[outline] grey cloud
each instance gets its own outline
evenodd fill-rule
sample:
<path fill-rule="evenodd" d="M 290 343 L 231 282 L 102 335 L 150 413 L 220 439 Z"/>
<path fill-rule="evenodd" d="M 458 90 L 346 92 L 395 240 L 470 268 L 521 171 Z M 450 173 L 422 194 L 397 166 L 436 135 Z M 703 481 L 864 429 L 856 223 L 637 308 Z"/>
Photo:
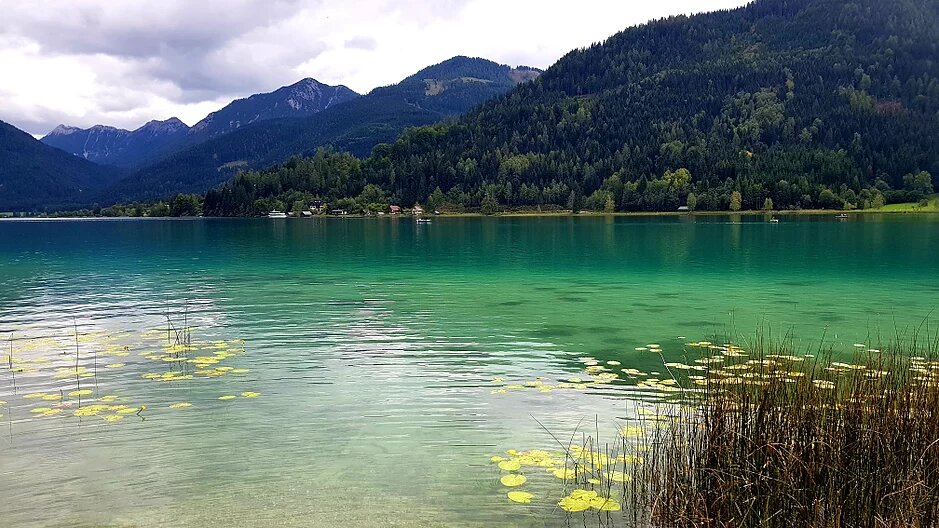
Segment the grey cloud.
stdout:
<path fill-rule="evenodd" d="M 0 33 L 15 34 L 32 38 L 50 52 L 69 54 L 103 54 L 122 57 L 145 57 L 158 56 L 170 50 L 178 50 L 198 54 L 219 48 L 233 37 L 259 27 L 269 25 L 311 3 L 300 0 L 237 0 L 229 2 L 190 2 L 178 0 L 155 2 L 134 0 L 122 2 L 119 10 L 114 3 L 78 2 L 55 0 L 32 2 L 15 2 L 4 8 L 5 23 Z"/>
<path fill-rule="evenodd" d="M 226 2 L 191 2 L 180 0 L 161 1 L 131 0 L 122 3 L 119 9 L 112 3 L 47 0 L 36 2 L 14 2 L 4 6 L 4 23 L 0 28 L 0 36 L 35 41 L 46 55 L 103 55 L 118 59 L 128 67 L 123 73 L 133 79 L 114 79 L 119 82 L 150 83 L 169 82 L 178 87 L 180 102 L 192 102 L 229 93 L 241 93 L 276 88 L 270 83 L 294 81 L 285 75 L 299 63 L 315 56 L 325 48 L 322 44 L 308 41 L 297 42 L 294 35 L 286 35 L 274 40 L 277 50 L 261 57 L 253 57 L 250 43 L 239 46 L 239 40 L 254 33 L 274 32 L 271 28 L 298 11 L 317 7 L 319 0 L 234 0 Z M 107 71 L 98 73 L 107 78 Z"/>

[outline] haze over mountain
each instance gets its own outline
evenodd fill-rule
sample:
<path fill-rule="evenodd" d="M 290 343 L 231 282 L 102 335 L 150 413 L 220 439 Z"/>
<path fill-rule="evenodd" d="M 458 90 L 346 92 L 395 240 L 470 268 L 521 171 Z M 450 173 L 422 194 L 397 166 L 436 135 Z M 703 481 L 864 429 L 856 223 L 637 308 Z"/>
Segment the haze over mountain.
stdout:
<path fill-rule="evenodd" d="M 163 121 L 152 121 L 133 131 L 129 131 L 105 125 L 97 125 L 87 129 L 61 125 L 41 139 L 45 143 L 99 164 L 136 168 L 155 162 L 179 149 L 228 133 L 248 124 L 275 118 L 308 116 L 360 96 L 344 86 L 329 86 L 308 78 L 268 93 L 256 94 L 246 98 L 235 100 L 221 109 L 210 114 L 190 128 L 176 117 Z"/>
<path fill-rule="evenodd" d="M 394 85 L 375 89 L 368 94 L 328 108 L 305 119 L 273 119 L 252 124 L 230 133 L 179 152 L 150 167 L 144 168 L 107 191 L 107 199 L 122 201 L 160 198 L 179 192 L 202 192 L 226 180 L 240 170 L 265 166 L 280 162 L 293 155 L 308 154 L 325 145 L 364 156 L 377 144 L 392 141 L 406 128 L 430 124 L 466 112 L 484 101 L 508 91 L 520 83 L 536 78 L 541 70 L 524 67 L 513 68 L 480 58 L 457 57 L 424 69 Z"/>
<path fill-rule="evenodd" d="M 66 208 L 84 204 L 92 199 L 92 194 L 120 178 L 124 173 L 117 169 L 98 165 L 42 143 L 30 135 L 0 120 L 0 211 L 15 211 L 39 208 Z"/>

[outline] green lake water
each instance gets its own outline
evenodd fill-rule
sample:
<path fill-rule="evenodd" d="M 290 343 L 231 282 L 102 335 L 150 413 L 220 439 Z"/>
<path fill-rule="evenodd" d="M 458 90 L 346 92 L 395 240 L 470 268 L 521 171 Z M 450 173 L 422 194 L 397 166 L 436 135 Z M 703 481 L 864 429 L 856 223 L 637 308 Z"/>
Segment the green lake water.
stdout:
<path fill-rule="evenodd" d="M 849 354 L 856 342 L 870 346 L 916 332 L 939 306 L 939 216 L 858 216 L 842 222 L 832 216 L 784 217 L 776 225 L 761 217 L 436 218 L 424 226 L 405 219 L 0 221 L 0 401 L 0 518 L 0 526 L 564 526 L 569 520 L 546 500 L 511 504 L 488 457 L 508 450 L 557 447 L 536 420 L 566 438 L 578 427 L 615 435 L 618 420 L 632 413 L 636 392 L 616 383 L 579 390 L 493 392 L 497 383 L 555 382 L 583 374 L 583 357 L 654 371 L 663 358 L 634 348 L 656 342 L 668 357 L 682 358 L 685 340 L 721 340 L 727 335 L 789 337 L 805 352 L 824 346 Z M 190 326 L 204 356 L 215 341 L 231 355 L 216 365 L 239 371 L 167 382 L 143 378 L 195 368 L 150 357 L 163 349 L 167 325 Z M 91 389 L 81 406 L 112 394 L 118 403 L 148 408 L 109 423 L 100 416 L 76 417 L 77 397 L 46 401 L 24 396 Z M 562 484 L 533 478 L 524 488 L 543 499 Z M 63 410 L 52 417 L 30 412 L 37 407 Z M 95 375 L 76 379 L 74 375 L 76 345 L 80 370 Z"/>

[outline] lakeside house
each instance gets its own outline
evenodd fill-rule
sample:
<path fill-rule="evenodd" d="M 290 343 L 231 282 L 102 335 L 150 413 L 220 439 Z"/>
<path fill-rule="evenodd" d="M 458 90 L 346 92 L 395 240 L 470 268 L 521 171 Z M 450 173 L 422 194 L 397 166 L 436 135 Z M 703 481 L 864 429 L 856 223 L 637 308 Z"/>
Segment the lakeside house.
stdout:
<path fill-rule="evenodd" d="M 391 205 L 390 208 L 390 214 L 394 215 L 396 214 L 400 214 L 401 212 L 401 207 L 397 205 Z"/>
<path fill-rule="evenodd" d="M 690 212 L 690 208 L 687 206 L 681 206 L 676 210 L 679 212 Z"/>
<path fill-rule="evenodd" d="M 418 204 L 417 204 L 413 207 L 412 211 L 412 215 L 422 215 L 424 212 L 423 208 Z"/>
<path fill-rule="evenodd" d="M 343 209 L 335 209 L 331 211 L 330 210 L 330 214 L 340 216 L 344 215 L 348 215 L 348 211 Z"/>

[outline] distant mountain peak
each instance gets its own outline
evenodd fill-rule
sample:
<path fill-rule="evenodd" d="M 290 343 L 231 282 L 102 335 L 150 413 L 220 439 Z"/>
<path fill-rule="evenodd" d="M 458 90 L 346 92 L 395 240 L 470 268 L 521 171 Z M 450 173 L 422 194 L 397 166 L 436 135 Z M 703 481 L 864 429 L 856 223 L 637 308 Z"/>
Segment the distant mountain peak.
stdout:
<path fill-rule="evenodd" d="M 189 128 L 186 124 L 176 117 L 172 117 L 163 121 L 157 120 L 151 120 L 134 132 L 147 131 L 153 133 L 164 133 L 169 134 L 174 133 L 180 130 Z"/>
<path fill-rule="evenodd" d="M 71 126 L 60 124 L 52 130 L 47 136 L 60 136 L 67 135 L 83 130 L 78 127 Z"/>
<path fill-rule="evenodd" d="M 332 86 L 324 84 L 313 78 L 304 78 L 290 85 L 284 86 L 268 93 L 255 94 L 243 99 L 237 99 L 225 107 L 210 114 L 192 127 L 190 135 L 206 139 L 224 134 L 255 122 L 271 119 L 293 117 L 307 117 L 340 103 L 360 96 L 345 86 Z"/>

